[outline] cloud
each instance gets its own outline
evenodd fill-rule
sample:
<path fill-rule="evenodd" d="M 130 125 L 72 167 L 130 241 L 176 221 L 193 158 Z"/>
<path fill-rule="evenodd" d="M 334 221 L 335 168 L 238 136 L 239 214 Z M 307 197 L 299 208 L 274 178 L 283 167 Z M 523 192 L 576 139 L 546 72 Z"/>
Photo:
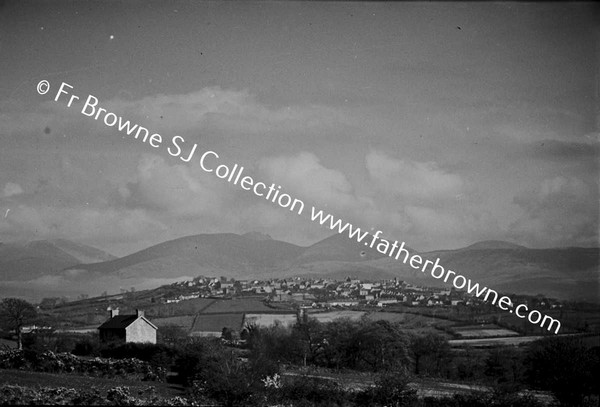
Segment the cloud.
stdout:
<path fill-rule="evenodd" d="M 544 179 L 540 184 L 538 190 L 533 192 L 520 194 L 515 197 L 514 202 L 522 208 L 533 217 L 540 216 L 549 211 L 565 211 L 584 212 L 591 207 L 592 200 L 590 200 L 591 190 L 584 182 L 577 178 L 573 177 L 557 176 L 558 177 Z"/>
<path fill-rule="evenodd" d="M 303 198 L 320 205 L 331 205 L 335 207 L 349 207 L 356 203 L 357 199 L 353 192 L 353 187 L 344 174 L 340 171 L 323 166 L 315 154 L 308 152 L 302 152 L 296 155 L 263 158 L 259 163 L 259 170 L 268 178 L 281 185 L 284 189 L 293 191 Z"/>
<path fill-rule="evenodd" d="M 144 154 L 139 161 L 134 179 L 118 187 L 119 202 L 130 208 L 142 208 L 158 212 L 158 214 L 182 217 L 187 217 L 207 215 L 214 216 L 222 209 L 223 201 L 227 198 L 228 192 L 224 185 L 209 175 L 194 170 L 191 165 L 169 165 L 163 157 L 150 154 Z"/>
<path fill-rule="evenodd" d="M 161 157 L 147 154 L 141 157 L 135 173 L 130 180 L 118 186 L 115 198 L 119 207 L 145 211 L 165 225 L 169 225 L 169 231 L 162 234 L 163 240 L 199 233 L 210 233 L 262 231 L 287 241 L 291 240 L 301 244 L 314 242 L 317 237 L 322 237 L 314 225 L 282 208 L 277 205 L 205 172 L 191 164 L 175 165 L 170 164 Z M 248 168 L 246 174 L 266 183 L 277 182 L 276 177 L 268 179 L 265 172 Z M 267 165 L 279 162 L 278 158 L 266 158 L 263 170 L 275 170 L 281 167 Z M 281 188 L 289 193 L 294 190 L 288 182 L 280 181 Z M 292 237 L 289 233 L 290 228 L 296 232 Z M 291 167 L 297 168 L 293 159 Z"/>
<path fill-rule="evenodd" d="M 398 205 L 388 206 L 376 196 L 369 195 L 369 191 L 358 193 L 351 182 L 341 170 L 325 167 L 314 153 L 303 152 L 296 155 L 270 157 L 262 159 L 259 163 L 259 171 L 265 178 L 281 184 L 282 188 L 292 192 L 307 204 L 307 210 L 310 204 L 318 209 L 329 213 L 364 230 L 371 229 L 375 230 L 380 229 L 390 236 L 394 234 L 400 235 L 409 230 L 411 225 L 411 221 Z M 315 240 L 334 233 L 325 228 L 317 226 L 306 217 L 301 227 L 302 233 L 306 236 L 315 236 Z M 281 223 L 286 223 L 287 219 L 281 219 Z"/>
<path fill-rule="evenodd" d="M 129 101 L 118 99 L 108 101 L 107 105 L 113 110 L 163 127 L 174 133 L 192 130 L 225 131 L 234 135 L 244 135 L 277 131 L 306 131 L 316 127 L 327 126 L 347 120 L 339 110 L 327 106 L 315 105 L 291 106 L 272 108 L 258 101 L 256 97 L 246 90 L 224 89 L 217 86 L 204 88 L 187 94 L 173 95 L 158 95 L 144 98 L 137 101 Z"/>
<path fill-rule="evenodd" d="M 557 176 L 556 177 L 544 179 L 535 191 L 518 194 L 514 199 L 514 203 L 524 211 L 523 215 L 511 225 L 511 234 L 526 241 L 536 241 L 543 245 L 598 245 L 598 201 L 594 197 L 598 196 L 598 184 L 590 185 L 575 177 Z"/>
<path fill-rule="evenodd" d="M 520 148 L 520 152 L 527 157 L 530 157 L 561 162 L 568 161 L 589 160 L 594 163 L 597 168 L 598 162 L 597 160 L 600 155 L 600 145 L 596 142 L 581 142 L 563 141 L 547 139 L 542 140 L 526 144 Z"/>
<path fill-rule="evenodd" d="M 405 211 L 409 218 L 414 222 L 415 228 L 421 232 L 447 235 L 455 233 L 462 229 L 463 225 L 460 219 L 454 215 L 430 208 L 418 206 L 406 206 Z"/>
<path fill-rule="evenodd" d="M 434 162 L 420 162 L 393 158 L 383 152 L 371 151 L 366 156 L 366 167 L 369 174 L 380 189 L 410 201 L 418 200 L 431 201 L 448 198 L 454 198 L 461 193 L 464 183 L 461 177 L 443 170 Z"/>
<path fill-rule="evenodd" d="M 39 239 L 60 237 L 82 242 L 109 240 L 116 241 L 125 241 L 145 235 L 155 235 L 164 231 L 166 226 L 150 216 L 146 211 L 138 209 L 129 210 L 106 208 L 79 207 L 73 208 L 50 206 L 42 206 L 20 205 L 11 209 L 9 216 L 0 225 L 0 234 L 1 238 L 26 239 Z"/>
<path fill-rule="evenodd" d="M 8 182 L 0 192 L 0 197 L 18 196 L 19 208 L 11 201 L 10 214 L 0 230 L 0 235 L 14 237 L 59 235 L 89 242 L 112 242 L 105 247 L 120 246 L 120 241 L 137 248 L 187 234 L 260 230 L 287 241 L 311 243 L 329 232 L 302 217 L 294 217 L 281 208 L 200 170 L 196 159 L 186 164 L 168 155 L 165 148 L 175 134 L 184 136 L 188 146 L 197 141 L 200 150 L 214 149 L 227 163 L 240 162 L 255 179 L 279 184 L 285 192 L 360 227 L 382 229 L 386 234 L 407 238 L 414 247 L 447 247 L 465 239 L 471 244 L 477 238 L 504 238 L 509 224 L 521 243 L 547 241 L 546 233 L 568 244 L 592 240 L 598 216 L 592 209 L 597 203 L 597 187 L 590 180 L 597 172 L 597 144 L 556 134 L 526 121 L 502 128 L 502 123 L 512 123 L 512 111 L 503 109 L 503 104 L 480 107 L 466 106 L 464 110 L 440 109 L 437 115 L 422 109 L 422 104 L 411 107 L 402 119 L 402 157 L 393 153 L 398 150 L 398 122 L 382 113 L 378 106 L 345 108 L 308 104 L 285 106 L 268 105 L 246 90 L 209 87 L 185 94 L 156 95 L 137 100 L 101 99 L 98 105 L 163 135 L 164 144 L 156 150 L 80 113 L 81 107 L 66 108 L 66 101 L 49 101 L 33 109 L 10 106 L 0 114 L 0 126 L 8 137 L 7 147 L 0 154 L 5 181 L 18 179 L 22 186 Z M 541 181 L 541 174 L 556 173 L 557 164 L 571 175 Z M 530 188 L 538 182 L 536 193 L 519 193 L 513 202 L 514 190 Z M 566 236 L 575 236 L 577 240 L 568 243 Z M 378 150 L 367 150 L 370 145 L 381 146 Z"/>
<path fill-rule="evenodd" d="M 7 182 L 3 190 L 3 197 L 7 198 L 13 196 L 22 194 L 24 191 L 20 185 L 16 183 L 11 182 Z"/>

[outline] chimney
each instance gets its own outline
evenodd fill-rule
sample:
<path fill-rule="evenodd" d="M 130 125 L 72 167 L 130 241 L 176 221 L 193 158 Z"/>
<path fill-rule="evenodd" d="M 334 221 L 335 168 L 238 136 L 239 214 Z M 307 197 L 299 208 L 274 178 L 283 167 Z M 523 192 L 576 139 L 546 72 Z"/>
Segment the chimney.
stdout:
<path fill-rule="evenodd" d="M 119 309 L 117 308 L 113 309 L 110 309 L 110 317 L 112 318 L 118 315 L 119 315 Z"/>
<path fill-rule="evenodd" d="M 299 324 L 307 323 L 308 320 L 308 316 L 306 308 L 303 307 L 299 307 L 297 313 L 297 320 Z"/>
<path fill-rule="evenodd" d="M 144 311 L 139 309 L 136 309 L 136 315 L 138 318 L 143 317 L 144 317 Z"/>

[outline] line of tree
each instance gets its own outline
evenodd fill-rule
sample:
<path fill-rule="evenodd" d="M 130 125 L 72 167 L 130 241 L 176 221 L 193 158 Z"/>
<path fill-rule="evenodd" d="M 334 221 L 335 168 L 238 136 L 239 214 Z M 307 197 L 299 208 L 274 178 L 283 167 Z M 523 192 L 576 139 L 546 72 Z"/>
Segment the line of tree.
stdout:
<path fill-rule="evenodd" d="M 18 349 L 23 349 L 23 344 L 22 337 L 23 327 L 34 322 L 37 316 L 37 312 L 35 307 L 27 301 L 17 298 L 5 298 L 0 303 L 0 324 L 5 328 L 14 332 L 17 339 L 17 343 Z"/>

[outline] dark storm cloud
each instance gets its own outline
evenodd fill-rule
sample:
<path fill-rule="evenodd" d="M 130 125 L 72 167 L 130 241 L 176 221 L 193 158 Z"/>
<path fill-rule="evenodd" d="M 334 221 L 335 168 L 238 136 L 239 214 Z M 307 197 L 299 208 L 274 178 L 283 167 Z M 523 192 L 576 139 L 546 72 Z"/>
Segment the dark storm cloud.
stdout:
<path fill-rule="evenodd" d="M 600 145 L 596 143 L 594 144 L 588 143 L 559 141 L 559 140 L 546 139 L 526 144 L 521 152 L 524 156 L 543 160 L 564 161 L 588 160 L 595 163 L 600 155 Z"/>

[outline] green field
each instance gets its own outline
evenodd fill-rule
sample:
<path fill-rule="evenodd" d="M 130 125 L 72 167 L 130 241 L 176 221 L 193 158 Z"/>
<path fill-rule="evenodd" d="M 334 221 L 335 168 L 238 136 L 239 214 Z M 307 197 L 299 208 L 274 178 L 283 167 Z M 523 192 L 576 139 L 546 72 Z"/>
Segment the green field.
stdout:
<path fill-rule="evenodd" d="M 408 327 L 418 328 L 429 327 L 445 327 L 454 325 L 455 323 L 446 319 L 442 319 L 413 313 L 401 312 L 394 312 L 383 311 L 379 312 L 375 312 L 368 314 L 369 319 L 374 320 L 385 320 L 394 323 L 399 323 L 407 326 Z"/>
<path fill-rule="evenodd" d="M 187 315 L 183 316 L 178 316 L 162 318 L 153 318 L 152 321 L 159 329 L 166 326 L 178 326 L 187 330 L 191 328 L 194 319 L 194 315 Z"/>
<path fill-rule="evenodd" d="M 255 298 L 241 297 L 239 298 L 214 300 L 212 304 L 202 311 L 202 313 L 244 313 L 251 312 L 255 313 L 266 312 L 273 312 L 273 308 L 268 307 L 262 300 L 262 298 Z"/>
<path fill-rule="evenodd" d="M 453 329 L 453 332 L 457 335 L 462 338 L 485 338 L 500 337 L 519 336 L 519 333 L 514 331 L 498 327 L 493 325 L 489 326 L 478 326 L 463 326 Z"/>
<path fill-rule="evenodd" d="M 337 319 L 346 318 L 352 320 L 358 320 L 367 313 L 363 311 L 342 310 L 338 311 L 335 311 L 319 313 L 308 313 L 309 318 L 315 319 L 322 323 L 326 323 L 331 322 Z"/>

